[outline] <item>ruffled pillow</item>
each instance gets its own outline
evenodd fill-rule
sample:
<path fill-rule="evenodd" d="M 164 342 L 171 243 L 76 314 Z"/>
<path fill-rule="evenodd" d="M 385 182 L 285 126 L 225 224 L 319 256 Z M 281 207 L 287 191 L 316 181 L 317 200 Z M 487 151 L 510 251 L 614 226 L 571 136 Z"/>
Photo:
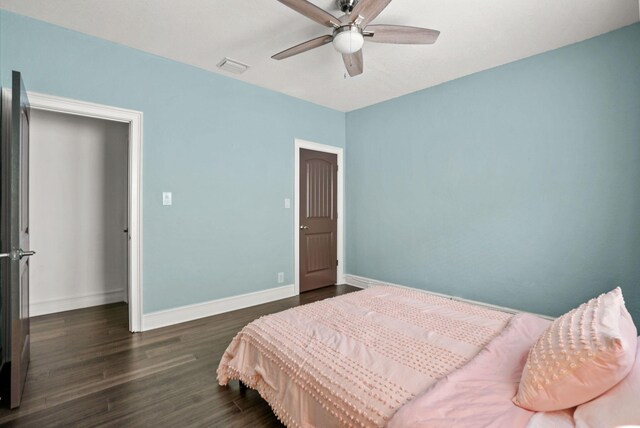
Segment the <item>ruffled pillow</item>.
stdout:
<path fill-rule="evenodd" d="M 539 338 L 530 351 L 521 379 L 518 392 L 513 401 L 517 406 L 534 411 L 553 411 L 573 407 L 586 402 L 600 395 L 618 383 L 629 373 L 635 360 L 637 341 L 637 330 L 625 305 L 620 287 L 609 292 L 593 299 L 555 320 Z"/>

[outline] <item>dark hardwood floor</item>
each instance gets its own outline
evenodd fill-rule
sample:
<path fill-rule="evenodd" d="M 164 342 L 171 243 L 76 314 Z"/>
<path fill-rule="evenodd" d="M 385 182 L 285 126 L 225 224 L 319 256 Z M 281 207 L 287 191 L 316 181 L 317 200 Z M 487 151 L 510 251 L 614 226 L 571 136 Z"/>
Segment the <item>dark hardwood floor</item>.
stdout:
<path fill-rule="evenodd" d="M 17 410 L 0 409 L 0 424 L 4 426 L 31 426 L 38 427 L 69 426 L 172 426 L 270 427 L 281 426 L 267 405 L 254 390 L 240 390 L 237 381 L 226 387 L 217 386 L 216 370 L 222 354 L 234 335 L 245 325 L 258 317 L 322 299 L 356 291 L 354 287 L 339 285 L 308 292 L 291 298 L 143 333 L 130 334 L 127 327 L 128 317 L 126 304 L 120 303 L 32 318 L 32 354 L 22 405 Z"/>

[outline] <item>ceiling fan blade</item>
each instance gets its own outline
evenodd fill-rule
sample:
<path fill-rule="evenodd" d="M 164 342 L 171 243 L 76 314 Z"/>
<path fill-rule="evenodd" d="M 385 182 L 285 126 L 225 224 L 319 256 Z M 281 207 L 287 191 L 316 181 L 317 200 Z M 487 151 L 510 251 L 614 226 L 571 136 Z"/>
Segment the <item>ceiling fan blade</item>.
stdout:
<path fill-rule="evenodd" d="M 329 27 L 337 27 L 342 25 L 339 19 L 315 5 L 305 0 L 278 0 L 278 1 L 299 13 L 320 24 Z"/>
<path fill-rule="evenodd" d="M 315 48 L 319 47 L 331 42 L 333 38 L 333 35 L 327 35 L 312 39 L 285 50 L 272 56 L 273 59 L 280 60 L 296 55 Z"/>
<path fill-rule="evenodd" d="M 372 21 L 387 7 L 391 0 L 360 0 L 353 9 L 350 16 L 351 18 L 351 22 L 356 22 L 360 18 L 359 24 L 361 28 L 364 28 L 368 23 Z"/>
<path fill-rule="evenodd" d="M 371 25 L 365 28 L 364 35 L 371 41 L 381 43 L 406 44 L 434 44 L 440 33 L 439 31 L 430 29 L 415 27 L 392 25 Z"/>
<path fill-rule="evenodd" d="M 362 48 L 360 50 L 352 54 L 342 54 L 343 60 L 348 73 L 352 77 L 356 76 L 363 73 L 363 57 Z"/>

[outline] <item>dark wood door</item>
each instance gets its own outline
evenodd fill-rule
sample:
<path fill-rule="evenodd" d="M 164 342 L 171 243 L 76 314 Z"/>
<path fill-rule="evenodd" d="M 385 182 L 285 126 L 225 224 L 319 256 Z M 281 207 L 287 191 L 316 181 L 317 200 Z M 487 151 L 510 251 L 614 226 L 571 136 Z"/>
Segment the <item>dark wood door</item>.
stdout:
<path fill-rule="evenodd" d="M 9 393 L 8 403 L 12 409 L 20 404 L 30 358 L 29 278 L 29 256 L 36 254 L 29 250 L 29 169 L 29 125 L 30 115 L 27 95 L 19 72 L 14 71 L 10 105 L 8 100 L 3 100 L 2 119 L 2 141 L 1 164 L 2 172 L 0 190 L 0 205 L 1 226 L 0 241 L 2 248 L 1 268 L 3 309 L 4 313 L 3 328 L 6 365 L 8 365 L 8 385 L 3 389 Z"/>
<path fill-rule="evenodd" d="M 299 233 L 300 247 L 300 291 L 302 292 L 336 284 L 337 270 L 337 155 L 305 149 L 300 149 L 300 228 Z"/>

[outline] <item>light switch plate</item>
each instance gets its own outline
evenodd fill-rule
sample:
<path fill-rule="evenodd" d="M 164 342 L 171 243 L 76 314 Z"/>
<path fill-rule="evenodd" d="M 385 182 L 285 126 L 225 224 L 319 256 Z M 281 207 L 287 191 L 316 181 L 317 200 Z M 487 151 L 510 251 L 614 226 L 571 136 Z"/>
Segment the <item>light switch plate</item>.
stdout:
<path fill-rule="evenodd" d="M 170 192 L 163 192 L 162 195 L 162 202 L 163 206 L 167 206 L 172 205 L 172 193 Z"/>
<path fill-rule="evenodd" d="M 291 200 L 289 198 L 285 198 L 284 201 L 284 208 L 286 209 L 290 209 L 291 205 Z"/>

